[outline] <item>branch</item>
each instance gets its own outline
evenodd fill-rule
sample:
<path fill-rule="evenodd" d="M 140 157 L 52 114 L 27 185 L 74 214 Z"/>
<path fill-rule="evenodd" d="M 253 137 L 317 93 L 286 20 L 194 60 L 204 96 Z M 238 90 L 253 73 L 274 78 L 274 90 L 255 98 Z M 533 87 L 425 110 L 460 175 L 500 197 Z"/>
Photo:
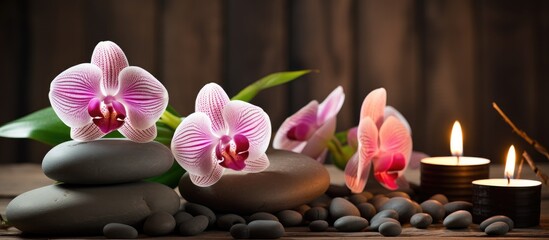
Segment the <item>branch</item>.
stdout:
<path fill-rule="evenodd" d="M 494 101 L 492 104 L 494 108 L 501 116 L 511 127 L 515 133 L 525 140 L 528 144 L 532 145 L 538 152 L 542 154 L 549 160 L 549 153 L 545 147 L 544 147 L 535 140 L 531 138 L 523 131 L 518 128 L 507 116 L 499 107 Z"/>
<path fill-rule="evenodd" d="M 549 177 L 545 174 L 536 166 L 534 162 L 526 151 L 523 151 L 522 156 L 526 161 L 530 167 L 538 177 L 542 180 L 543 184 L 547 185 L 548 183 Z"/>

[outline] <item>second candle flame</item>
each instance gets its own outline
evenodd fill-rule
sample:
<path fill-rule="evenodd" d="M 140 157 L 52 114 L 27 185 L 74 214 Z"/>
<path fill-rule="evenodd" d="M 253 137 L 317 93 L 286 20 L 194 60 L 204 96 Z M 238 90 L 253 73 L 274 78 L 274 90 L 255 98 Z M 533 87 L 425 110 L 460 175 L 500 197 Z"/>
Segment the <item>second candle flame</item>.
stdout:
<path fill-rule="evenodd" d="M 510 179 L 512 179 L 514 175 L 515 164 L 516 158 L 516 154 L 515 149 L 513 145 L 511 145 L 508 152 L 506 162 L 504 176 L 508 179 L 508 183 L 510 183 Z"/>
<path fill-rule="evenodd" d="M 463 153 L 463 139 L 461 126 L 459 122 L 460 121 L 455 121 L 455 122 L 452 128 L 451 138 L 450 143 L 450 147 L 452 155 L 457 157 L 459 158 Z"/>

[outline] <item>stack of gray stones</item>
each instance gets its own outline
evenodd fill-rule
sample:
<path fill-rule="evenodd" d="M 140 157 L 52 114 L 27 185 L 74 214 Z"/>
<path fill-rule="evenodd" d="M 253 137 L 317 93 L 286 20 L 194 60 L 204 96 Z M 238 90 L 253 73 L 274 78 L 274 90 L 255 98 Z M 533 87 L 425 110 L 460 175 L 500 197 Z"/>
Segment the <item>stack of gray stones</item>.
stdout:
<path fill-rule="evenodd" d="M 137 143 L 124 139 L 101 139 L 96 141 L 86 142 L 67 141 L 51 149 L 43 159 L 42 167 L 45 175 L 59 183 L 32 190 L 20 195 L 10 202 L 6 210 L 6 216 L 11 224 L 26 234 L 45 235 L 85 235 L 116 234 L 121 231 L 137 237 L 138 229 L 143 229 L 147 221 L 155 215 L 164 215 L 173 216 L 180 208 L 180 198 L 174 190 L 162 184 L 144 181 L 144 179 L 160 175 L 170 169 L 174 161 L 171 151 L 165 146 L 157 142 Z"/>

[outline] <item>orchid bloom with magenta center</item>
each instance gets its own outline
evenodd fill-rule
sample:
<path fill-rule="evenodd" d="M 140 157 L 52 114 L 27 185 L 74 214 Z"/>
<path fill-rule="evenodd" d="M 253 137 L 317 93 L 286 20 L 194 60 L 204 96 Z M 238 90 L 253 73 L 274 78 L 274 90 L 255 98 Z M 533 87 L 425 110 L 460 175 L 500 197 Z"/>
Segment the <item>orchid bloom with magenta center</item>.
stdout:
<path fill-rule="evenodd" d="M 186 117 L 177 128 L 172 139 L 171 148 L 174 156 L 178 163 L 189 173 L 191 181 L 196 185 L 204 187 L 212 185 L 218 181 L 226 168 L 238 171 L 251 172 L 261 172 L 269 166 L 269 161 L 265 152 L 269 144 L 271 133 L 271 125 L 269 117 L 262 109 L 249 103 L 237 100 L 231 101 L 223 89 L 215 83 L 209 83 L 202 88 L 198 94 L 195 106 L 195 112 Z"/>
<path fill-rule="evenodd" d="M 157 131 L 155 123 L 161 116 L 168 104 L 168 93 L 164 86 L 152 75 L 142 68 L 129 65 L 125 55 L 119 46 L 110 41 L 99 42 L 94 49 L 90 63 L 85 63 L 74 66 L 59 74 L 51 83 L 49 97 L 53 110 L 65 124 L 71 128 L 71 138 L 80 141 L 91 141 L 102 137 L 108 133 L 116 130 L 129 139 L 136 142 L 150 142 L 156 137 Z"/>
<path fill-rule="evenodd" d="M 336 117 L 344 102 L 345 96 L 342 87 L 340 86 L 333 90 L 323 102 L 319 104 L 316 100 L 312 101 L 282 123 L 273 140 L 273 148 L 278 149 L 282 149 L 304 154 L 316 159 L 320 162 L 324 162 L 327 151 L 327 144 L 334 135 L 336 127 Z"/>
<path fill-rule="evenodd" d="M 412 143 L 411 132 L 408 124 L 404 118 L 392 107 L 386 107 L 386 90 L 382 87 L 371 92 L 365 99 L 362 105 L 361 112 L 361 119 L 357 128 L 358 150 L 351 158 L 347 164 L 345 170 L 345 175 L 346 185 L 354 192 L 362 192 L 366 184 L 368 178 L 372 163 L 374 168 L 374 176 L 379 183 L 386 188 L 393 190 L 398 188 L 397 181 L 398 177 L 402 175 L 407 166 L 411 156 L 412 150 Z"/>

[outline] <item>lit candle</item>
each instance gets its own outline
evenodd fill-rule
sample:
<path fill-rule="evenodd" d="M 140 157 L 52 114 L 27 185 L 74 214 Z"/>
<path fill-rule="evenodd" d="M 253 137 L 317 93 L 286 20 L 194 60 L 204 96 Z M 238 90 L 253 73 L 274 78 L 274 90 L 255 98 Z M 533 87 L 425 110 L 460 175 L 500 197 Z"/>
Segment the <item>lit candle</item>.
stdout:
<path fill-rule="evenodd" d="M 541 182 L 533 180 L 521 179 L 513 179 L 516 157 L 514 146 L 511 146 L 508 151 L 504 174 L 505 178 L 495 179 L 485 179 L 473 181 L 473 218 L 474 222 L 479 223 L 488 218 L 495 215 L 504 215 L 513 219 L 515 227 L 527 227 L 539 225 L 540 213 Z"/>
<path fill-rule="evenodd" d="M 420 179 L 421 191 L 423 198 L 428 198 L 435 194 L 443 194 L 447 196 L 450 201 L 458 201 L 456 200 L 471 201 L 472 196 L 471 183 L 473 180 L 489 178 L 489 166 L 490 160 L 484 158 L 472 157 L 467 157 L 463 156 L 463 140 L 461 126 L 457 120 L 453 125 L 450 142 L 450 149 L 453 156 L 435 157 L 425 158 L 421 160 L 421 172 Z"/>

